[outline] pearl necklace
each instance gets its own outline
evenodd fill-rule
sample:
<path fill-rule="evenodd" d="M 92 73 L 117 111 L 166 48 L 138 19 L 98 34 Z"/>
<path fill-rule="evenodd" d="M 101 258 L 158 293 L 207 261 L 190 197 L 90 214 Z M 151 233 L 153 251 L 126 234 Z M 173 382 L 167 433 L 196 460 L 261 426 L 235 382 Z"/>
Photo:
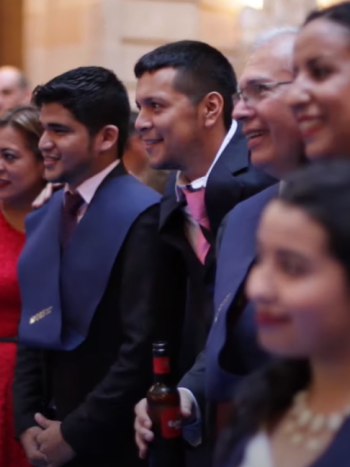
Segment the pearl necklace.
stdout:
<path fill-rule="evenodd" d="M 321 413 L 314 413 L 310 408 L 307 402 L 307 392 L 303 391 L 296 394 L 294 398 L 291 413 L 291 419 L 286 424 L 283 431 L 288 437 L 290 443 L 296 447 L 300 446 L 312 451 L 319 451 L 322 447 L 322 442 L 321 437 L 322 433 L 329 432 L 332 434 L 339 430 L 345 419 L 350 416 L 350 403 L 343 410 L 326 415 Z"/>

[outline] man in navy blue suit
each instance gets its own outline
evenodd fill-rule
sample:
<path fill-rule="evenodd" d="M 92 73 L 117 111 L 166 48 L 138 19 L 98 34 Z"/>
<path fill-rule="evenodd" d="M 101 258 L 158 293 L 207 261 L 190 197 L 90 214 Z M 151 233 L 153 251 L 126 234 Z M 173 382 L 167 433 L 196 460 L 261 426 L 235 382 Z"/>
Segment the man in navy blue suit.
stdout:
<path fill-rule="evenodd" d="M 208 430 L 220 423 L 218 419 L 225 410 L 217 410 L 217 404 L 230 400 L 233 388 L 241 378 L 259 366 L 268 358 L 259 348 L 256 342 L 252 310 L 245 300 L 244 289 L 244 281 L 255 256 L 255 232 L 260 213 L 267 202 L 279 193 L 277 184 L 238 204 L 227 216 L 220 241 L 215 288 L 215 316 L 205 351 L 201 354 L 193 368 L 187 373 L 179 384 L 184 417 L 193 414 L 193 394 L 197 402 L 204 399 L 210 403 Z M 279 179 L 298 165 L 303 157 L 303 150 L 299 133 L 292 114 L 284 100 L 284 94 L 292 78 L 292 54 L 296 31 L 289 28 L 269 34 L 259 41 L 247 64 L 239 83 L 240 90 L 233 115 L 242 125 L 242 131 L 248 142 L 253 164 Z M 153 438 L 151 431 L 144 401 L 140 402 L 136 409 L 136 439 L 140 452 L 144 455 L 147 449 L 147 442 Z M 201 442 L 201 434 L 197 411 L 197 422 L 185 429 L 195 445 Z"/>
<path fill-rule="evenodd" d="M 151 384 L 152 341 L 161 338 L 171 340 L 166 323 L 171 323 L 177 341 L 179 333 L 175 322 L 182 304 L 176 304 L 179 289 L 170 290 L 175 281 L 166 279 L 172 269 L 158 235 L 159 195 L 126 173 L 121 158 L 126 140 L 130 110 L 127 92 L 113 72 L 99 67 L 84 67 L 66 72 L 35 90 L 33 100 L 40 109 L 40 119 L 44 130 L 39 144 L 43 155 L 46 180 L 65 183 L 42 208 L 29 215 L 26 224 L 27 241 L 20 259 L 18 270 L 22 301 L 22 315 L 19 331 L 19 348 L 14 387 L 15 418 L 17 433 L 32 465 L 88 467 L 137 466 L 140 462 L 133 444 L 133 406 Z"/>

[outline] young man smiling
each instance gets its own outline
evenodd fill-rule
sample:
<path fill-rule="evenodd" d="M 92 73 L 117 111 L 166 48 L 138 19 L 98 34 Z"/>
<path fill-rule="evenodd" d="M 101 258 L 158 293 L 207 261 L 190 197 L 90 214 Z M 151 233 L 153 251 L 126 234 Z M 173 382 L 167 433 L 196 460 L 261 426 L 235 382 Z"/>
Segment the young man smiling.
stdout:
<path fill-rule="evenodd" d="M 160 236 L 177 250 L 180 265 L 178 269 L 187 280 L 187 310 L 184 324 L 180 370 L 182 375 L 189 370 L 204 347 L 212 319 L 212 300 L 215 272 L 215 238 L 222 219 L 236 204 L 260 191 L 273 183 L 273 179 L 251 166 L 245 139 L 237 122 L 232 120 L 233 100 L 237 84 L 234 71 L 228 60 L 221 52 L 205 43 L 194 41 L 180 41 L 160 47 L 142 57 L 135 66 L 135 74 L 138 79 L 136 91 L 136 102 L 140 110 L 136 125 L 145 143 L 151 166 L 158 169 L 168 169 L 176 171 L 168 186 L 161 203 Z M 209 462 L 209 457 L 204 455 L 200 461 L 203 466 Z"/>
<path fill-rule="evenodd" d="M 166 253 L 159 243 L 157 232 L 159 213 L 158 195 L 126 173 L 120 158 L 126 141 L 130 109 L 126 90 L 113 72 L 99 67 L 81 67 L 59 76 L 35 90 L 33 100 L 39 108 L 44 132 L 39 144 L 43 155 L 46 180 L 65 183 L 65 189 L 55 193 L 47 204 L 30 215 L 27 221 L 27 242 L 19 263 L 19 276 L 23 307 L 19 335 L 20 344 L 14 389 L 17 432 L 32 465 L 88 467 L 136 466 L 139 462 L 134 452 L 132 433 L 132 416 L 134 403 L 142 396 L 151 383 L 151 343 L 157 337 L 169 338 L 161 324 L 166 309 L 166 317 L 173 326 L 172 309 L 178 315 L 175 293 L 169 292 L 166 271 L 159 271 L 160 260 Z"/>
<path fill-rule="evenodd" d="M 161 204 L 160 227 L 160 236 L 177 249 L 181 254 L 182 265 L 180 271 L 189 277 L 188 313 L 184 331 L 182 370 L 188 370 L 197 355 L 204 345 L 212 313 L 211 303 L 215 264 L 215 236 L 225 214 L 239 202 L 254 194 L 272 183 L 272 179 L 251 166 L 245 140 L 236 122 L 232 121 L 233 99 L 237 84 L 234 70 L 224 55 L 216 49 L 204 43 L 196 41 L 179 41 L 160 47 L 140 58 L 135 67 L 135 74 L 138 79 L 136 91 L 136 102 L 140 110 L 136 125 L 146 146 L 151 166 L 158 169 L 168 169 L 177 171 L 169 183 Z"/>

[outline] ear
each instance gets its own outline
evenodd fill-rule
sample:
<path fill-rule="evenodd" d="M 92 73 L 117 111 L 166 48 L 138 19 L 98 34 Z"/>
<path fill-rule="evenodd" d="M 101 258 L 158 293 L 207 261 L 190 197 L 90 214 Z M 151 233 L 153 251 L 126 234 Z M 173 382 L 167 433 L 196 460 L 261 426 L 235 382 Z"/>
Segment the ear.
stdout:
<path fill-rule="evenodd" d="M 222 114 L 223 114 L 224 102 L 223 96 L 217 92 L 211 92 L 206 95 L 202 101 L 204 113 L 204 124 L 206 128 L 210 128 L 216 125 L 217 122 L 221 119 L 223 119 Z"/>
<path fill-rule="evenodd" d="M 113 125 L 107 125 L 99 132 L 98 139 L 98 148 L 100 152 L 104 152 L 109 151 L 112 147 L 116 145 L 118 140 L 119 134 L 119 128 Z"/>

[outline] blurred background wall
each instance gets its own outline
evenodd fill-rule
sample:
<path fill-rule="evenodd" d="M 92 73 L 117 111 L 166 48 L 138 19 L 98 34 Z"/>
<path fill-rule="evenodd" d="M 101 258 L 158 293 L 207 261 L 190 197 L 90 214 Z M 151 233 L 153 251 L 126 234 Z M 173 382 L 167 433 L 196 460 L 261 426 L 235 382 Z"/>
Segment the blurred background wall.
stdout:
<path fill-rule="evenodd" d="M 33 86 L 44 82 L 62 72 L 81 65 L 100 65 L 113 69 L 128 87 L 132 103 L 134 99 L 135 81 L 133 74 L 133 65 L 142 54 L 166 42 L 184 39 L 196 39 L 205 41 L 218 48 L 230 58 L 238 73 L 242 68 L 247 50 L 255 36 L 261 31 L 271 27 L 289 24 L 296 25 L 300 24 L 306 13 L 318 4 L 326 5 L 337 2 L 330 0 L 257 0 L 0 0 L 0 65 L 11 64 L 23 69 Z"/>

